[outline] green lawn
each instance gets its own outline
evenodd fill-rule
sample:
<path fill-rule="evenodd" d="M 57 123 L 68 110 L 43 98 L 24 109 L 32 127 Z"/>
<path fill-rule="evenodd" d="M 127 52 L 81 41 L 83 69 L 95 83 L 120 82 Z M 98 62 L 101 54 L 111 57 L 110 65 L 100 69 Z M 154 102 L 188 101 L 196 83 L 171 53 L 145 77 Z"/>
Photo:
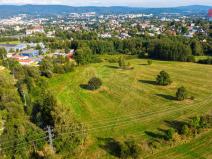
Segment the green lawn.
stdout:
<path fill-rule="evenodd" d="M 5 42 L 0 42 L 0 44 L 19 44 L 21 42 L 19 41 L 9 41 Z"/>
<path fill-rule="evenodd" d="M 59 102 L 64 105 L 70 107 L 76 117 L 87 125 L 91 129 L 89 132 L 91 140 L 87 147 L 87 149 L 82 152 L 82 156 L 91 156 L 90 158 L 111 158 L 115 157 L 98 147 L 98 138 L 114 137 L 118 138 L 132 136 L 140 140 L 147 138 L 149 138 L 149 136 L 145 134 L 145 131 L 155 131 L 159 127 L 167 127 L 164 121 L 167 120 L 182 120 L 197 114 L 207 113 L 207 112 L 211 111 L 212 97 L 212 66 L 208 65 L 203 65 L 191 63 L 157 61 L 153 61 L 152 66 L 146 65 L 147 61 L 145 60 L 135 59 L 137 60 L 130 60 L 130 62 L 134 68 L 133 70 L 121 70 L 116 68 L 117 64 L 106 63 L 94 64 L 77 68 L 74 72 L 62 75 L 58 75 L 49 80 L 49 84 L 52 91 L 56 96 Z M 82 88 L 81 85 L 86 83 L 92 76 L 97 76 L 103 80 L 103 85 L 101 89 L 97 91 L 91 92 Z M 168 71 L 173 81 L 172 85 L 165 87 L 157 86 L 154 82 L 157 75 L 162 70 Z M 194 101 L 188 100 L 181 102 L 174 100 L 176 89 L 183 85 L 188 89 L 190 95 L 195 97 Z"/>
<path fill-rule="evenodd" d="M 195 56 L 195 61 L 198 62 L 200 60 L 205 60 L 209 58 L 211 58 L 211 56 Z"/>

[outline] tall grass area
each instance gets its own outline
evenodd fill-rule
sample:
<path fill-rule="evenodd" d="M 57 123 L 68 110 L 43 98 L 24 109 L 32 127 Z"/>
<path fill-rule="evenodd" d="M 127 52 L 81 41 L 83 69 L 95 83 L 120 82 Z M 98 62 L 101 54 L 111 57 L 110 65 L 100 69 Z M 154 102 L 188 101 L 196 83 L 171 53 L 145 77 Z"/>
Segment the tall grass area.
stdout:
<path fill-rule="evenodd" d="M 90 156 L 94 158 L 113 158 L 113 156 L 106 152 L 98 146 L 98 138 L 104 138 L 111 137 L 118 138 L 132 136 L 138 140 L 142 140 L 150 138 L 144 131 L 154 131 L 159 127 L 166 128 L 167 126 L 164 121 L 169 120 L 182 120 L 195 115 L 206 113 L 212 110 L 211 108 L 212 102 L 212 66 L 208 65 L 203 65 L 192 63 L 173 62 L 161 61 L 153 61 L 152 65 L 147 65 L 147 60 L 136 59 L 128 60 L 134 68 L 133 70 L 120 70 L 117 63 L 112 63 L 106 62 L 79 67 L 72 73 L 61 75 L 57 75 L 49 80 L 49 87 L 56 96 L 60 103 L 70 108 L 75 116 L 89 127 L 103 127 L 89 132 L 90 140 L 86 150 L 81 153 L 81 157 Z M 155 84 L 155 79 L 161 70 L 164 70 L 170 74 L 173 82 L 170 86 L 159 86 Z M 98 91 L 90 91 L 83 88 L 82 85 L 87 83 L 89 79 L 94 76 L 98 77 L 103 80 L 103 85 Z M 182 86 L 186 87 L 190 97 L 193 96 L 194 100 L 189 99 L 181 102 L 175 100 L 176 89 Z M 170 150 L 170 153 L 176 153 L 180 155 L 180 152 L 174 150 Z"/>

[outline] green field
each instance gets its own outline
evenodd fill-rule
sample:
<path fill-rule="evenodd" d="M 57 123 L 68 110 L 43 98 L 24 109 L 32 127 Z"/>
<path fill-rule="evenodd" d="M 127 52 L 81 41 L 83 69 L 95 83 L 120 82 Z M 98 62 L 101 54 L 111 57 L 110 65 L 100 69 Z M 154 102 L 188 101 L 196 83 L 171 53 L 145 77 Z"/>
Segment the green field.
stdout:
<path fill-rule="evenodd" d="M 0 42 L 0 44 L 19 44 L 21 42 L 19 41 L 9 41 L 5 42 Z"/>
<path fill-rule="evenodd" d="M 70 107 L 76 117 L 83 122 L 90 128 L 89 135 L 89 142 L 86 149 L 81 152 L 81 158 L 88 156 L 91 158 L 115 158 L 98 146 L 99 138 L 122 138 L 132 136 L 139 140 L 151 138 L 144 131 L 150 131 L 155 132 L 159 128 L 168 128 L 165 121 L 180 120 L 184 120 L 195 115 L 211 112 L 212 98 L 212 66 L 189 63 L 176 62 L 154 61 L 152 65 L 146 65 L 146 60 L 135 59 L 129 61 L 135 69 L 131 70 L 121 70 L 117 68 L 117 64 L 106 63 L 95 64 L 79 67 L 72 73 L 62 75 L 58 75 L 49 80 L 49 85 L 52 91 L 56 96 L 60 104 Z M 171 155 L 173 154 L 178 158 L 193 158 L 186 153 L 182 153 L 182 149 L 187 148 L 190 155 L 196 147 L 192 148 L 193 143 L 187 143 L 173 148 L 161 150 L 156 156 L 150 157 L 150 154 L 145 154 L 146 157 L 152 158 L 167 158 L 166 153 Z M 157 75 L 162 70 L 168 71 L 173 81 L 170 86 L 164 87 L 155 85 L 155 79 Z M 102 89 L 92 92 L 82 88 L 92 76 L 96 76 L 102 79 L 103 84 Z M 183 85 L 188 89 L 190 96 L 194 96 L 196 100 L 187 100 L 180 103 L 174 99 L 177 88 Z M 192 141 L 197 147 L 205 144 L 210 147 L 212 143 L 202 143 L 202 139 L 206 134 L 205 141 L 211 137 L 211 131 Z M 204 158 L 203 153 L 212 154 L 211 149 L 201 149 L 200 152 L 196 150 L 197 155 Z"/>
<path fill-rule="evenodd" d="M 163 159 L 172 157 L 172 159 L 184 158 L 185 159 L 200 158 L 204 159 L 205 158 L 212 158 L 212 140 L 211 135 L 212 137 L 212 131 L 210 131 L 195 139 L 189 143 L 183 144 L 169 149 L 164 151 L 162 151 L 153 155 L 151 155 L 148 157 L 146 158 L 151 159 L 151 158 L 158 159 Z"/>

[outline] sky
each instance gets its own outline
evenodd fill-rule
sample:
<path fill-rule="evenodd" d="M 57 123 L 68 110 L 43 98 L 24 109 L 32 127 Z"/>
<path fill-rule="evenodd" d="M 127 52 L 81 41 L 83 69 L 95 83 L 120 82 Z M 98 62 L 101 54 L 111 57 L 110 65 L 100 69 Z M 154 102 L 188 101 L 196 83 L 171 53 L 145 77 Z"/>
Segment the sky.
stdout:
<path fill-rule="evenodd" d="M 195 5 L 207 5 L 212 6 L 212 0 L 0 0 L 0 4 L 14 4 L 18 5 L 27 4 L 58 4 L 74 6 L 123 6 L 142 7 L 172 7 L 176 6 Z"/>

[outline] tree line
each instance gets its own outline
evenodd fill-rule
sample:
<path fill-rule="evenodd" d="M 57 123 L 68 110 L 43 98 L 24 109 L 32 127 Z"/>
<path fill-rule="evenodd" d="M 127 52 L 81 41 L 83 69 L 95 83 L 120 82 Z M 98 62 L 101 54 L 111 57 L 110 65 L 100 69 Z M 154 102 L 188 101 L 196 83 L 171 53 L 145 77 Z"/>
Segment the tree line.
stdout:
<path fill-rule="evenodd" d="M 49 89 L 46 79 L 43 75 L 43 72 L 47 69 L 54 72 L 61 73 L 60 70 L 69 72 L 73 70 L 72 64 L 64 58 L 52 58 L 46 57 L 40 67 L 28 66 L 23 66 L 14 60 L 3 60 L 3 64 L 10 70 L 10 74 L 4 72 L 0 77 L 0 121 L 3 122 L 1 127 L 3 131 L 0 137 L 0 147 L 6 149 L 0 150 L 0 155 L 9 158 L 44 158 L 50 156 L 45 156 L 46 150 L 48 148 L 48 155 L 55 155 L 54 152 L 56 152 L 64 157 L 67 157 L 74 153 L 75 149 L 84 142 L 86 136 L 79 133 L 69 135 L 69 132 L 78 131 L 86 131 L 85 126 L 74 118 L 70 110 L 66 107 L 58 103 L 53 93 Z M 45 127 L 50 126 L 54 129 L 54 142 L 55 150 L 52 150 L 44 139 L 33 144 L 27 142 L 39 138 L 46 135 Z M 52 71 L 48 69 L 52 67 Z"/>

